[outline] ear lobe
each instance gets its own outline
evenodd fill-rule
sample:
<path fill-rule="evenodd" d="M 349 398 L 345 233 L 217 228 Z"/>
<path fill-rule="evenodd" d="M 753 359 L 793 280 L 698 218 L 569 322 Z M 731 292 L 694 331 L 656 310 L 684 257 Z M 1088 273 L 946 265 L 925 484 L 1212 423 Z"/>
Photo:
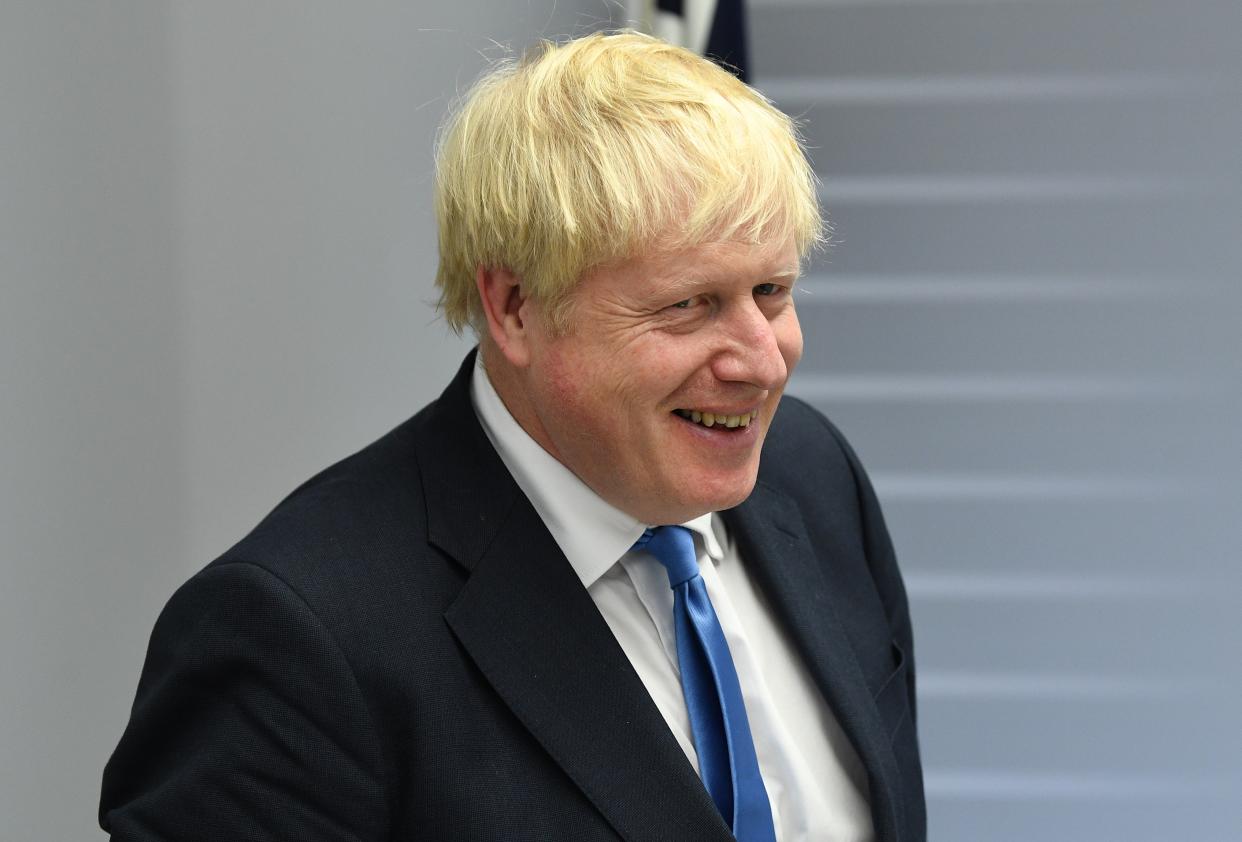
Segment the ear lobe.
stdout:
<path fill-rule="evenodd" d="M 476 285 L 481 301 L 487 324 L 489 334 L 499 350 L 512 366 L 525 367 L 529 361 L 529 324 L 523 313 L 523 306 L 526 302 L 520 277 L 504 267 L 487 267 L 480 265 L 476 270 Z"/>

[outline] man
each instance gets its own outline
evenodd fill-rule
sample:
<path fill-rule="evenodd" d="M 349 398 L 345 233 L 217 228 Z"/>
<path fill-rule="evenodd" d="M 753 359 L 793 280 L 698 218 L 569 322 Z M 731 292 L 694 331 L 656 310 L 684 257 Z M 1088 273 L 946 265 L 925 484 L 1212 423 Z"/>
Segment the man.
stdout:
<path fill-rule="evenodd" d="M 803 348 L 792 296 L 801 260 L 821 234 L 812 176 L 789 119 L 740 82 L 694 54 L 633 33 L 586 36 L 495 71 L 478 84 L 445 131 L 437 161 L 441 307 L 453 327 L 473 326 L 481 342 L 442 397 L 388 435 L 297 489 L 248 537 L 178 590 L 156 624 L 130 724 L 105 773 L 100 822 L 117 840 L 492 840 L 925 839 L 924 803 L 916 737 L 911 633 L 906 599 L 874 495 L 850 448 L 820 414 L 781 394 Z"/>

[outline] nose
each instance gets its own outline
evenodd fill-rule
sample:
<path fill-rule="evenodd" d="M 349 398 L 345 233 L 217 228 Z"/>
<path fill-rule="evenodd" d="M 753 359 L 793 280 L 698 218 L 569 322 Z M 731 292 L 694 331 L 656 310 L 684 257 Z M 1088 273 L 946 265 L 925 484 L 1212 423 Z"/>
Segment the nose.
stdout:
<path fill-rule="evenodd" d="M 722 349 L 713 359 L 712 372 L 719 381 L 744 383 L 766 390 L 782 388 L 801 354 L 801 334 L 796 315 L 791 311 L 771 319 L 753 298 L 748 298 L 744 303 L 740 303 L 719 321 Z"/>

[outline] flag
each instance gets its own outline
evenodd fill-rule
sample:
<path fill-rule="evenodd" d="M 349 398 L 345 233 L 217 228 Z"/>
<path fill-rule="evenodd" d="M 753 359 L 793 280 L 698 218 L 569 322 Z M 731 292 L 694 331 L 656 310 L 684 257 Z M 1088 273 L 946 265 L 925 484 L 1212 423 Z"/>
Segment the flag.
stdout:
<path fill-rule="evenodd" d="M 744 81 L 749 82 L 749 73 L 745 26 L 744 0 L 640 0 L 635 17 L 646 31 L 671 43 L 685 47 L 709 58 L 728 69 Z"/>

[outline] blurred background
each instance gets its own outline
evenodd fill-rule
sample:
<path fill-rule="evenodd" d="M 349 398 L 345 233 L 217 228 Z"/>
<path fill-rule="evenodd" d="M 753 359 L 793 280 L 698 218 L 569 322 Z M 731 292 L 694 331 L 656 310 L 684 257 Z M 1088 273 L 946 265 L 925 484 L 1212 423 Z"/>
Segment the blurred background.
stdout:
<path fill-rule="evenodd" d="M 751 80 L 803 124 L 835 234 L 833 247 L 813 261 L 799 299 L 808 352 L 792 386 L 845 429 L 872 473 L 908 580 L 918 641 L 920 725 L 934 841 L 1242 839 L 1242 645 L 1239 552 L 1242 535 L 1242 320 L 1241 5 L 1231 0 L 749 0 Z M 302 479 L 385 432 L 437 395 L 471 342 L 453 337 L 432 309 L 436 254 L 431 200 L 433 135 L 451 102 L 490 62 L 534 42 L 624 23 L 632 9 L 598 0 L 192 3 L 2 0 L 0 17 L 0 839 L 94 840 L 99 774 L 127 719 L 148 634 L 162 604 L 181 581 L 232 544 Z"/>

